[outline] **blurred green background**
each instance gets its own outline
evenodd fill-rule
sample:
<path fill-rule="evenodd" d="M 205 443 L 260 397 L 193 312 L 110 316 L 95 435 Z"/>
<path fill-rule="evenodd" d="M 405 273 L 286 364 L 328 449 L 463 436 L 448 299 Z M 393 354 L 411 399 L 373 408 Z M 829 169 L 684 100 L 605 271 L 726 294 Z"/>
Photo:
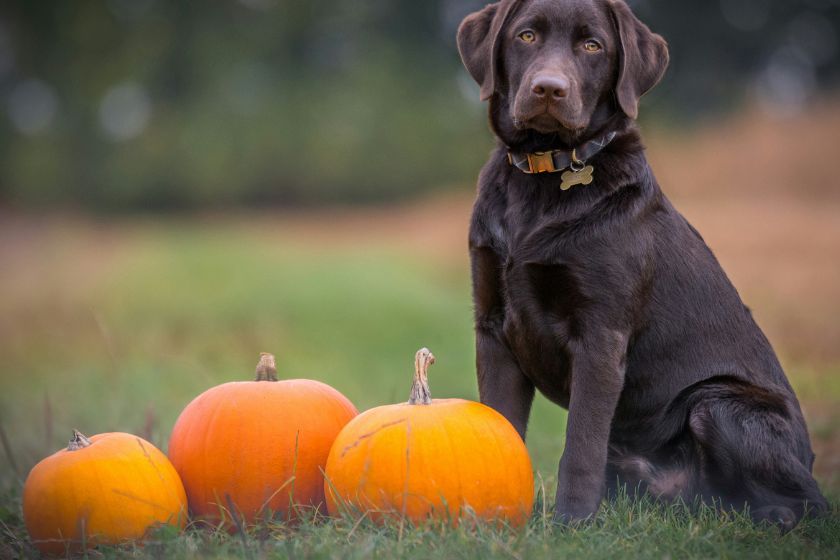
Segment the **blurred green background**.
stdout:
<path fill-rule="evenodd" d="M 474 180 L 492 144 L 476 86 L 461 68 L 453 38 L 459 20 L 484 2 L 469 0 L 253 0 L 202 2 L 147 0 L 7 1 L 0 4 L 0 440 L 0 521 L 19 527 L 19 486 L 32 464 L 65 443 L 73 427 L 89 433 L 119 430 L 137 432 L 165 449 L 172 423 L 189 400 L 214 384 L 251 377 L 260 351 L 277 353 L 281 377 L 314 377 L 334 385 L 362 409 L 407 398 L 415 350 L 428 345 L 439 359 L 431 374 L 433 395 L 477 398 L 466 236 Z M 817 452 L 818 480 L 835 496 L 840 490 L 840 222 L 840 190 L 836 170 L 840 106 L 835 90 L 840 76 L 840 3 L 836 0 L 651 0 L 632 2 L 638 14 L 671 44 L 672 65 L 663 83 L 644 100 L 642 125 L 652 164 L 665 190 L 709 242 L 777 349 L 802 400 Z M 538 397 L 528 442 L 535 464 L 550 486 L 563 445 L 565 412 Z"/>
<path fill-rule="evenodd" d="M 0 98 L 5 101 L 0 127 L 0 203 L 17 209 L 72 208 L 97 211 L 149 211 L 384 201 L 471 181 L 491 145 L 476 88 L 461 66 L 454 42 L 456 27 L 464 15 L 484 5 L 484 0 L 223 0 L 212 2 L 145 0 L 7 1 L 0 8 Z M 759 100 L 786 110 L 799 108 L 823 88 L 836 86 L 840 74 L 838 47 L 839 2 L 835 0 L 631 0 L 639 16 L 669 40 L 673 60 L 666 79 L 651 95 L 643 115 L 680 127 L 719 112 L 736 110 L 746 100 Z"/>

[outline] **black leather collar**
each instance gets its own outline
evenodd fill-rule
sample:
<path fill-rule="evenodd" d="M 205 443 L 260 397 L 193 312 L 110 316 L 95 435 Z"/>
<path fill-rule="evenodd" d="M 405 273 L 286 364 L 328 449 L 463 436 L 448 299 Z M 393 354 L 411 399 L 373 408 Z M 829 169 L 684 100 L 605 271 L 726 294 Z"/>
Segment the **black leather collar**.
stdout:
<path fill-rule="evenodd" d="M 567 170 L 578 171 L 584 168 L 586 161 L 598 153 L 614 139 L 617 133 L 612 131 L 603 136 L 585 143 L 571 151 L 559 150 L 544 152 L 524 153 L 508 151 L 508 162 L 526 174 L 551 173 Z"/>

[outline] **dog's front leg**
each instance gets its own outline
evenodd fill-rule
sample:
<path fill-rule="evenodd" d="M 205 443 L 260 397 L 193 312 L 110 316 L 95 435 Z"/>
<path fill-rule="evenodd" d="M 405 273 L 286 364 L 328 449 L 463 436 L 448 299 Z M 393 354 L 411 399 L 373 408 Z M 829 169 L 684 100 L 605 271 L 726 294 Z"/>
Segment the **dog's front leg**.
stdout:
<path fill-rule="evenodd" d="M 476 327 L 476 361 L 479 393 L 481 402 L 501 413 L 515 427 L 524 442 L 528 420 L 535 392 L 535 388 L 532 382 L 522 374 L 509 349 L 502 339 L 498 329 L 495 325 L 478 323 Z"/>
<path fill-rule="evenodd" d="M 603 497 L 610 427 L 623 386 L 627 338 L 616 331 L 599 333 L 569 342 L 572 367 L 571 391 L 566 432 L 566 443 L 559 467 L 554 520 L 565 523 L 583 520 L 595 514 Z"/>
<path fill-rule="evenodd" d="M 529 416 L 535 392 L 534 384 L 523 374 L 505 340 L 503 332 L 504 316 L 504 302 L 502 294 L 501 264 L 498 255 L 489 247 L 473 246 L 470 251 L 471 257 L 476 334 L 476 364 L 480 401 L 501 413 L 516 429 L 524 441 Z"/>

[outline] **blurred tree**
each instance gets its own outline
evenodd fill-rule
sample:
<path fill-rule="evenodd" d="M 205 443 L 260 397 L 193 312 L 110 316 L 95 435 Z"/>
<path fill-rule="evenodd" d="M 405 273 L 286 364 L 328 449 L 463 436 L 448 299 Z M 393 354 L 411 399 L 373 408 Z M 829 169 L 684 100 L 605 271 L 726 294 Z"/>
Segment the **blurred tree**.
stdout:
<path fill-rule="evenodd" d="M 483 5 L 481 0 L 233 0 L 200 3 L 183 0 L 62 0 L 35 2 L 20 0 L 3 2 L 0 13 L 0 203 L 22 208 L 68 206 L 100 211 L 223 208 L 233 205 L 377 201 L 402 197 L 419 190 L 471 181 L 491 144 L 476 87 L 461 69 L 453 39 L 460 18 Z M 641 18 L 670 40 L 673 66 L 651 103 L 661 118 L 690 120 L 711 112 L 737 107 L 748 94 L 786 110 L 805 103 L 818 89 L 835 87 L 840 73 L 838 59 L 839 0 L 631 0 Z"/>

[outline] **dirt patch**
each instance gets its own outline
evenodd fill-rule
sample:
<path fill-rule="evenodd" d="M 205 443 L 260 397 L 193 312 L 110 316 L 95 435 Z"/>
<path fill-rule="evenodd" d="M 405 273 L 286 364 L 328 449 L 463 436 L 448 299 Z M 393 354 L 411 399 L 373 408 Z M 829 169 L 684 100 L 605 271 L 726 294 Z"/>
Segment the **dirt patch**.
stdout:
<path fill-rule="evenodd" d="M 799 115 L 783 117 L 757 109 L 746 110 L 734 119 L 710 122 L 687 136 L 675 130 L 646 130 L 644 134 L 650 160 L 662 185 L 669 194 L 690 195 L 695 198 L 726 198 L 748 193 L 760 196 L 778 194 L 813 200 L 840 199 L 840 179 L 836 166 L 840 151 L 840 100 L 826 100 Z"/>

